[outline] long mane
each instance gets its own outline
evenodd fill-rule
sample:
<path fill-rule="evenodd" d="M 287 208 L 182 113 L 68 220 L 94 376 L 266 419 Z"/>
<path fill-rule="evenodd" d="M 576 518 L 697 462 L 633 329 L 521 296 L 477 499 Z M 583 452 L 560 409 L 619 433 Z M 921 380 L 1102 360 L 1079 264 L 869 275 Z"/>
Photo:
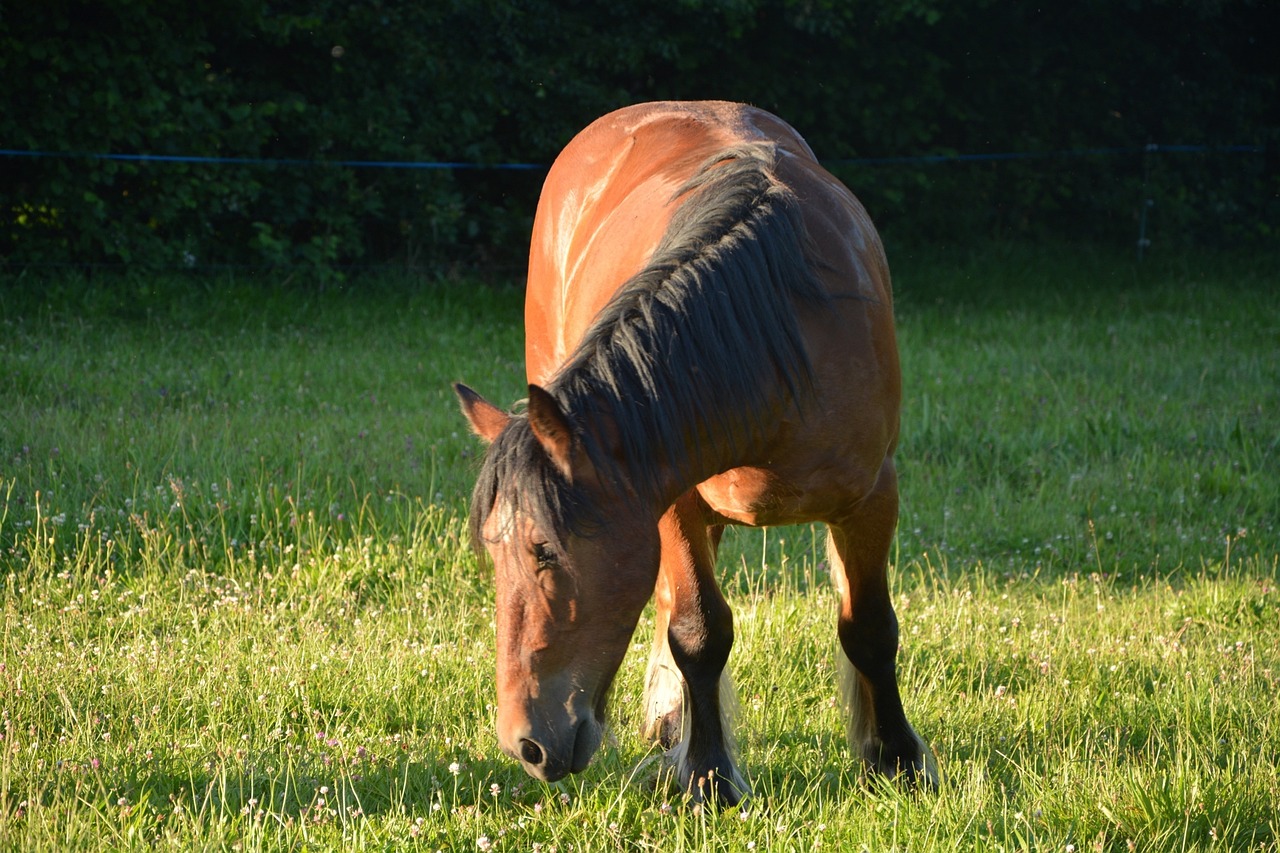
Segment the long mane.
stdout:
<path fill-rule="evenodd" d="M 546 388 L 571 416 L 602 416 L 610 420 L 622 445 L 620 454 L 607 453 L 590 431 L 581 430 L 577 437 L 605 481 L 628 482 L 641 501 L 656 496 L 662 465 L 689 472 L 699 467 L 703 446 L 710 437 L 741 444 L 763 425 L 779 387 L 801 402 L 811 383 L 812 372 L 795 313 L 796 300 L 822 306 L 831 300 L 810 267 L 806 233 L 795 194 L 773 175 L 779 151 L 770 143 L 749 143 L 722 151 L 706 161 L 673 197 L 680 205 L 648 265 L 623 285 Z M 473 497 L 472 530 L 478 532 L 499 493 L 550 535 L 572 532 L 588 536 L 597 523 L 589 505 L 538 451 L 526 420 L 518 415 L 490 449 Z"/>

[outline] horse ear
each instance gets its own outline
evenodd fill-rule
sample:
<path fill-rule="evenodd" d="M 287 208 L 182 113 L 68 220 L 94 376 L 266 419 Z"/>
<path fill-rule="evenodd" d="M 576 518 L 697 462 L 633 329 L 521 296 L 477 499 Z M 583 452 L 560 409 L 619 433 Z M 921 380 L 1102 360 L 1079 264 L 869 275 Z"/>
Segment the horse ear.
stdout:
<path fill-rule="evenodd" d="M 573 429 L 561 406 L 549 392 L 537 385 L 530 384 L 528 390 L 528 421 L 535 436 L 553 462 L 568 479 L 572 476 L 574 449 Z"/>
<path fill-rule="evenodd" d="M 469 421 L 472 431 L 487 443 L 492 443 L 507 425 L 510 420 L 510 415 L 490 403 L 473 390 L 461 383 L 455 383 L 453 387 L 459 399 L 463 413 Z"/>

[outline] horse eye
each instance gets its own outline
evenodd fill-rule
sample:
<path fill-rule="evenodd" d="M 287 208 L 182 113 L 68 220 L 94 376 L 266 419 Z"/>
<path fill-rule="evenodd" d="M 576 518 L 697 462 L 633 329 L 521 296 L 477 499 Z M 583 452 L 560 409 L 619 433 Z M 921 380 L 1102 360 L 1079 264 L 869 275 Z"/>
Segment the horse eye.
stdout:
<path fill-rule="evenodd" d="M 536 543 L 532 545 L 531 551 L 540 569 L 554 568 L 558 563 L 555 553 L 547 543 Z"/>

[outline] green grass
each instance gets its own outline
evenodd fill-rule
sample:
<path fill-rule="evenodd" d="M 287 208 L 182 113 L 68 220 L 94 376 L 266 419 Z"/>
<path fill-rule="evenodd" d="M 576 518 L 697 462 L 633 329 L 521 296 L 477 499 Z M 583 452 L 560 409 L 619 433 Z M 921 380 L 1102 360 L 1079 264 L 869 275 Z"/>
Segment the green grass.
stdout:
<path fill-rule="evenodd" d="M 457 413 L 448 383 L 459 378 L 504 404 L 523 394 L 519 292 L 470 282 L 378 281 L 344 292 L 182 279 L 0 282 L 0 557 L 4 614 L 0 683 L 0 849 L 583 849 L 1088 850 L 1275 849 L 1280 840 L 1280 475 L 1280 283 L 1273 258 L 1156 259 L 1142 266 L 1102 252 L 987 247 L 894 256 L 906 395 L 901 461 L 903 510 L 892 575 L 902 631 L 900 670 L 910 717 L 938 755 L 945 782 L 936 796 L 911 796 L 862 778 L 848 759 L 834 697 L 834 596 L 826 582 L 821 531 L 808 526 L 727 534 L 721 566 L 738 633 L 733 659 L 744 769 L 757 795 L 742 808 L 718 812 L 688 806 L 635 728 L 651 615 L 646 613 L 614 693 L 614 738 L 585 774 L 549 786 L 529 779 L 498 751 L 493 733 L 492 580 L 467 549 L 463 513 L 478 450 Z"/>

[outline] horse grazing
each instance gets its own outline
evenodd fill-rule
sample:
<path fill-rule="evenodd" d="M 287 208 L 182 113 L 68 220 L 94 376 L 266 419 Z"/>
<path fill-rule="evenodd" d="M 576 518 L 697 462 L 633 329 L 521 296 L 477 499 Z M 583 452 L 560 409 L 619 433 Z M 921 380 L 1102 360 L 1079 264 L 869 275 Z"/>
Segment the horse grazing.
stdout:
<path fill-rule="evenodd" d="M 601 743 L 607 694 L 651 592 L 656 598 L 657 622 L 644 702 L 644 731 L 675 757 L 679 781 L 694 795 L 733 804 L 746 792 L 723 716 L 722 678 L 734 636 L 732 615 L 713 577 L 722 526 L 826 522 L 830 568 L 840 597 L 837 621 L 850 743 L 872 769 L 912 784 L 936 785 L 933 756 L 905 718 L 895 673 L 898 633 L 886 579 L 887 557 L 899 510 L 893 455 L 899 430 L 900 383 L 889 275 L 880 241 L 864 209 L 848 190 L 820 166 L 803 138 L 781 119 L 755 108 L 721 101 L 632 105 L 596 120 L 567 145 L 546 177 L 533 228 L 525 311 L 528 399 L 515 414 L 496 407 L 462 384 L 454 386 L 473 431 L 489 443 L 472 499 L 472 535 L 489 552 L 495 571 L 499 743 L 531 776 L 550 781 L 584 769 Z"/>

